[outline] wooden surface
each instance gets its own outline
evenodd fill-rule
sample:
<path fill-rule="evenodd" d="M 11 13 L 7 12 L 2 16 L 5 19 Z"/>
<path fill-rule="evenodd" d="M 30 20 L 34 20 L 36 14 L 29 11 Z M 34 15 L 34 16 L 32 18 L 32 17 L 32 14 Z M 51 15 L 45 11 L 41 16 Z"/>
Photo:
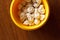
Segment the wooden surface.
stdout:
<path fill-rule="evenodd" d="M 29 31 L 31 32 L 22 30 L 15 25 L 12 21 L 10 17 L 10 13 L 9 10 L 10 4 L 12 0 L 0 0 L 0 40 L 60 40 L 60 1 L 58 0 L 48 0 L 48 2 L 50 9 L 50 16 L 47 22 L 43 27 L 39 29 L 34 31 Z"/>

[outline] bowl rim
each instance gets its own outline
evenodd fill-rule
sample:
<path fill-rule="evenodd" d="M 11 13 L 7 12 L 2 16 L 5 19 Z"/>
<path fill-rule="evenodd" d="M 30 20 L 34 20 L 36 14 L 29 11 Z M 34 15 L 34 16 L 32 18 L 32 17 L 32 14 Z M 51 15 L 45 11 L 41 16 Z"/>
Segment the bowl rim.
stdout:
<path fill-rule="evenodd" d="M 45 4 L 45 9 L 47 10 L 45 19 L 44 19 L 42 23 L 41 22 L 38 26 L 30 27 L 32 26 L 28 27 L 25 27 L 27 26 L 23 27 L 16 22 L 13 16 L 12 11 L 12 7 L 15 1 L 16 0 L 12 0 L 10 7 L 10 15 L 13 22 L 20 28 L 24 30 L 35 30 L 42 27 L 44 25 L 48 19 L 49 15 L 49 8 L 48 1 L 47 0 L 43 0 Z"/>

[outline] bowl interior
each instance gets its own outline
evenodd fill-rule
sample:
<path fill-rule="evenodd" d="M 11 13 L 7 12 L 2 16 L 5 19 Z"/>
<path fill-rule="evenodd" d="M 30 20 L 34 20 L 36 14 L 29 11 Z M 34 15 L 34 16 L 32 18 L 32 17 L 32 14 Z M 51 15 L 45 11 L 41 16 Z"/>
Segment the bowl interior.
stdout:
<path fill-rule="evenodd" d="M 49 10 L 48 5 L 46 1 L 46 0 L 43 1 L 43 0 L 42 1 L 46 11 L 45 14 L 46 17 L 45 18 L 40 24 L 31 26 L 27 26 L 22 24 L 18 15 L 18 10 L 19 12 L 18 7 L 18 5 L 23 1 L 25 0 L 18 0 L 14 1 L 14 2 L 11 6 L 11 11 L 10 9 L 11 13 L 10 12 L 11 16 L 11 17 L 15 24 L 19 27 L 26 30 L 32 29 L 36 29 L 40 27 L 44 24 L 47 19 L 49 14 Z"/>

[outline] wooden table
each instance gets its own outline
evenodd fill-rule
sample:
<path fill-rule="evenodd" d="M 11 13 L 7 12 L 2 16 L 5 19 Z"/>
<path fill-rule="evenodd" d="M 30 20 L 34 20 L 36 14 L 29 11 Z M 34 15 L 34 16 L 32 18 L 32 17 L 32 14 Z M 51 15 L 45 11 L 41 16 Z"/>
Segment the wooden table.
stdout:
<path fill-rule="evenodd" d="M 10 11 L 9 13 L 10 4 L 12 0 L 0 0 L 0 40 L 60 40 L 60 1 L 58 0 L 48 0 L 48 2 L 50 9 L 50 14 L 49 18 L 47 22 L 43 27 L 39 29 L 34 31 L 29 31 L 31 32 L 22 30 L 15 25 L 12 21 L 10 17 Z"/>

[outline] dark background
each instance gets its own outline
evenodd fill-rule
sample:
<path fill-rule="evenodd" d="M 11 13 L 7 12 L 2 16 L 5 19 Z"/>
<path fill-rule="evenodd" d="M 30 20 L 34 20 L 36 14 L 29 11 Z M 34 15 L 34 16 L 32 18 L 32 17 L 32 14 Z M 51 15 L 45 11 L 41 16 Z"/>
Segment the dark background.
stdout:
<path fill-rule="evenodd" d="M 47 22 L 43 27 L 39 29 L 34 31 L 29 31 L 31 32 L 22 30 L 15 25 L 12 21 L 10 17 L 10 12 L 9 11 L 10 5 L 12 0 L 0 0 L 0 40 L 60 40 L 60 0 L 48 0 L 48 2 L 50 9 L 50 14 L 49 18 Z"/>

